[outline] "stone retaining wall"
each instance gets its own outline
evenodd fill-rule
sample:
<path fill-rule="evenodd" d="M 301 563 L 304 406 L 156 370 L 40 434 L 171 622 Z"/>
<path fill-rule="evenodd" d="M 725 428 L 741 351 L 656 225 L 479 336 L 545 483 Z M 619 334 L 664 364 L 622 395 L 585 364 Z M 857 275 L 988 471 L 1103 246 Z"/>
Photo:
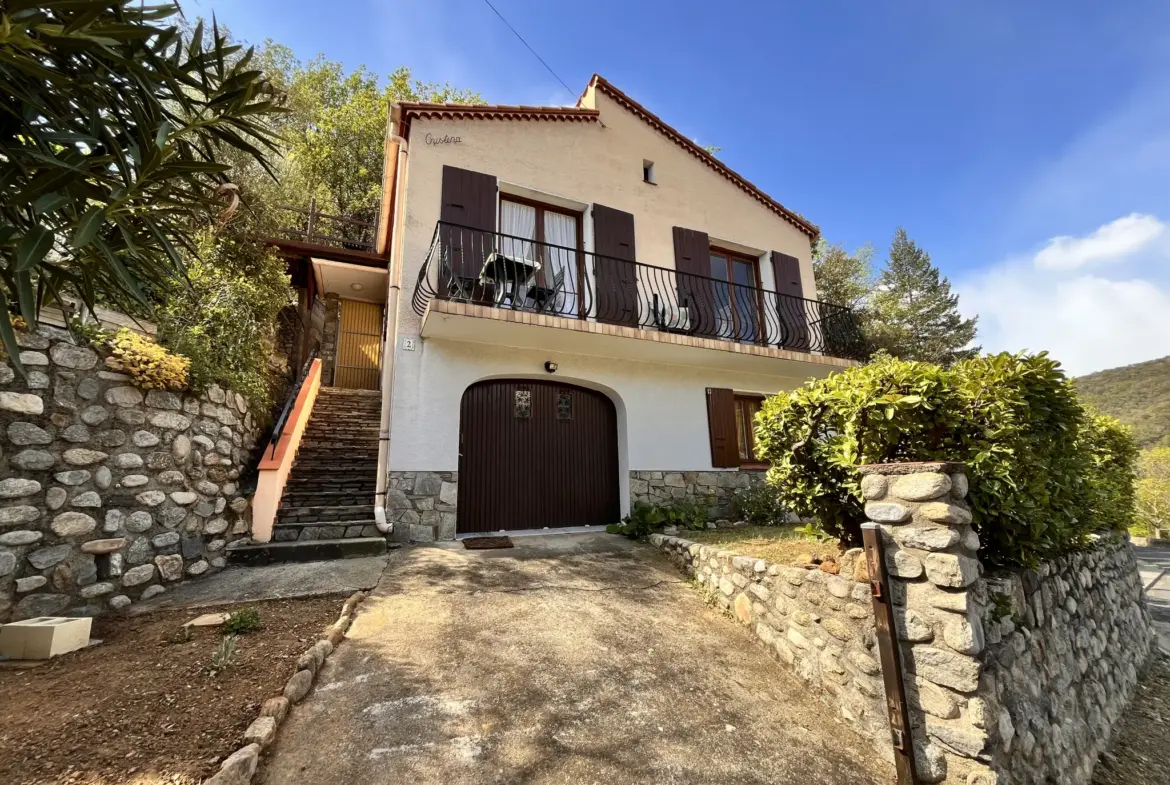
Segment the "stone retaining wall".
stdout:
<path fill-rule="evenodd" d="M 711 601 L 726 609 L 751 630 L 780 662 L 807 683 L 810 693 L 819 697 L 872 743 L 876 753 L 890 760 L 892 756 L 876 643 L 875 624 L 864 558 L 860 549 L 849 550 L 838 563 L 840 574 L 828 574 L 818 569 L 778 565 L 677 537 L 653 534 L 649 542 L 667 553 L 685 574 L 692 576 L 705 589 Z"/>
<path fill-rule="evenodd" d="M 666 505 L 679 500 L 687 500 L 706 507 L 709 520 L 726 519 L 732 517 L 734 495 L 737 490 L 747 489 L 764 483 L 765 471 L 651 471 L 631 470 L 630 474 L 630 494 L 631 504 L 639 501 L 661 505 Z"/>
<path fill-rule="evenodd" d="M 983 657 L 986 686 L 1000 708 L 999 739 L 991 765 L 1005 775 L 1000 782 L 1045 783 L 1057 780 L 1074 785 L 1090 782 L 1098 756 L 1109 746 L 1114 728 L 1134 693 L 1138 675 L 1152 648 L 1151 625 L 1132 548 L 1120 537 L 1102 538 L 1094 550 L 1068 555 L 1030 571 L 992 574 L 986 580 L 990 603 L 987 627 L 988 646 Z"/>
<path fill-rule="evenodd" d="M 42 324 L 34 333 L 18 333 L 22 361 L 30 377 L 26 384 L 7 362 L 0 362 L 0 556 L 0 620 L 55 614 L 92 615 L 164 592 L 164 585 L 222 568 L 226 543 L 249 533 L 249 504 L 236 484 L 259 430 L 242 397 L 214 386 L 201 396 L 138 390 L 128 376 L 111 370 L 92 349 L 76 345 L 68 333 Z"/>
<path fill-rule="evenodd" d="M 1078 785 L 1090 782 L 1094 765 L 1133 694 L 1138 674 L 1152 649 L 1151 624 L 1131 547 L 1122 535 L 1101 535 L 1090 549 L 1040 565 L 1035 571 L 988 574 L 978 557 L 979 542 L 966 501 L 968 482 L 961 464 L 943 463 L 860 466 L 866 515 L 881 531 L 919 781 L 974 785 L 1037 785 L 1056 781 Z M 843 577 L 772 564 L 677 538 L 654 535 L 650 540 L 703 585 L 717 604 L 729 609 L 810 686 L 810 692 L 826 701 L 889 758 L 891 748 L 865 563 L 857 549 L 847 552 L 839 563 Z"/>
<path fill-rule="evenodd" d="M 390 471 L 386 501 L 387 520 L 394 524 L 394 538 L 399 541 L 428 542 L 439 540 L 454 540 L 456 533 L 456 515 L 458 491 L 458 472 Z"/>

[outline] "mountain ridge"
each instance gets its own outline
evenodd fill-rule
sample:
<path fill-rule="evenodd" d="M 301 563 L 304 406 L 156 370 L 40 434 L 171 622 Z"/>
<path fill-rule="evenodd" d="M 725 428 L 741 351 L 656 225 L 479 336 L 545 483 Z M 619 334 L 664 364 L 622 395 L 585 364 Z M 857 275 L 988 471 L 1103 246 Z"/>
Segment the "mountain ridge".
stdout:
<path fill-rule="evenodd" d="M 1112 415 L 1133 428 L 1136 439 L 1140 447 L 1170 446 L 1170 356 L 1105 370 L 1075 378 L 1074 382 L 1082 399 L 1102 412 Z"/>

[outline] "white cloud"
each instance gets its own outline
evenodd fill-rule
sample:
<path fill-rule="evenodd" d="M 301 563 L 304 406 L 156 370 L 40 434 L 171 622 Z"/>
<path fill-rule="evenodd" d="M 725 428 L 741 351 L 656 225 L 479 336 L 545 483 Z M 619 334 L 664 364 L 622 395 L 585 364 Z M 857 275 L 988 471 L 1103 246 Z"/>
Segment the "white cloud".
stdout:
<path fill-rule="evenodd" d="M 1073 270 L 1093 263 L 1121 261 L 1145 247 L 1162 235 L 1166 227 L 1156 216 L 1134 213 L 1106 224 L 1085 237 L 1060 236 L 1053 238 L 1036 254 L 1034 262 L 1038 268 L 1053 270 Z"/>
<path fill-rule="evenodd" d="M 980 341 L 986 351 L 1047 350 L 1072 376 L 1170 355 L 1170 253 L 1164 244 L 1154 242 L 1166 226 L 1155 217 L 1132 215 L 1109 223 L 1082 238 L 1060 237 L 1051 239 L 1037 255 L 1012 258 L 958 284 L 961 308 L 969 315 L 979 314 Z M 1089 263 L 1112 264 L 1113 275 L 1087 273 L 1077 269 Z"/>

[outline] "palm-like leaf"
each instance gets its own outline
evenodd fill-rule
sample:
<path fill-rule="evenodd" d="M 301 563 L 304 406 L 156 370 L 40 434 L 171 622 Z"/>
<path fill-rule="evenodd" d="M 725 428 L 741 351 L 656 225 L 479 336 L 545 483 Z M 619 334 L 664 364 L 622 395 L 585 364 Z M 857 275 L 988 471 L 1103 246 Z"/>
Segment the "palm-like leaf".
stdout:
<path fill-rule="evenodd" d="M 92 307 L 99 296 L 126 307 L 183 274 L 180 250 L 189 248 L 199 219 L 216 206 L 215 187 L 226 180 L 227 167 L 216 158 L 228 149 L 253 159 L 271 173 L 268 155 L 277 151 L 277 140 L 266 118 L 277 112 L 276 95 L 263 73 L 248 67 L 251 57 L 214 25 L 206 36 L 201 23 L 189 38 L 179 34 L 177 4 L 143 6 L 134 0 L 9 0 L 0 11 L 0 307 L 0 335 L 15 362 L 8 303 L 17 303 L 26 319 L 35 318 L 42 300 L 70 292 Z"/>

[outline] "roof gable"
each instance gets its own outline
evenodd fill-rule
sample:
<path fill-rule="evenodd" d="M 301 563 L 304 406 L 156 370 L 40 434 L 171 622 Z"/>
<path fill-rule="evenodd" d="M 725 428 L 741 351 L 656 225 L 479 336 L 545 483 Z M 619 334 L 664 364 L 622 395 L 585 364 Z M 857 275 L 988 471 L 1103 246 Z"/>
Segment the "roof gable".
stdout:
<path fill-rule="evenodd" d="M 392 118 L 398 122 L 400 136 L 409 140 L 411 119 L 489 119 L 502 120 L 601 123 L 599 109 L 585 104 L 594 102 L 592 91 L 600 91 L 721 176 L 814 240 L 819 236 L 819 227 L 785 207 L 599 75 L 595 73 L 574 107 L 456 104 L 445 104 L 406 102 L 394 104 Z"/>
<path fill-rule="evenodd" d="M 785 207 L 699 146 L 599 75 L 595 73 L 578 102 L 579 109 L 591 89 L 598 90 L 678 145 L 704 164 L 756 199 L 814 240 L 819 236 L 819 227 Z"/>

